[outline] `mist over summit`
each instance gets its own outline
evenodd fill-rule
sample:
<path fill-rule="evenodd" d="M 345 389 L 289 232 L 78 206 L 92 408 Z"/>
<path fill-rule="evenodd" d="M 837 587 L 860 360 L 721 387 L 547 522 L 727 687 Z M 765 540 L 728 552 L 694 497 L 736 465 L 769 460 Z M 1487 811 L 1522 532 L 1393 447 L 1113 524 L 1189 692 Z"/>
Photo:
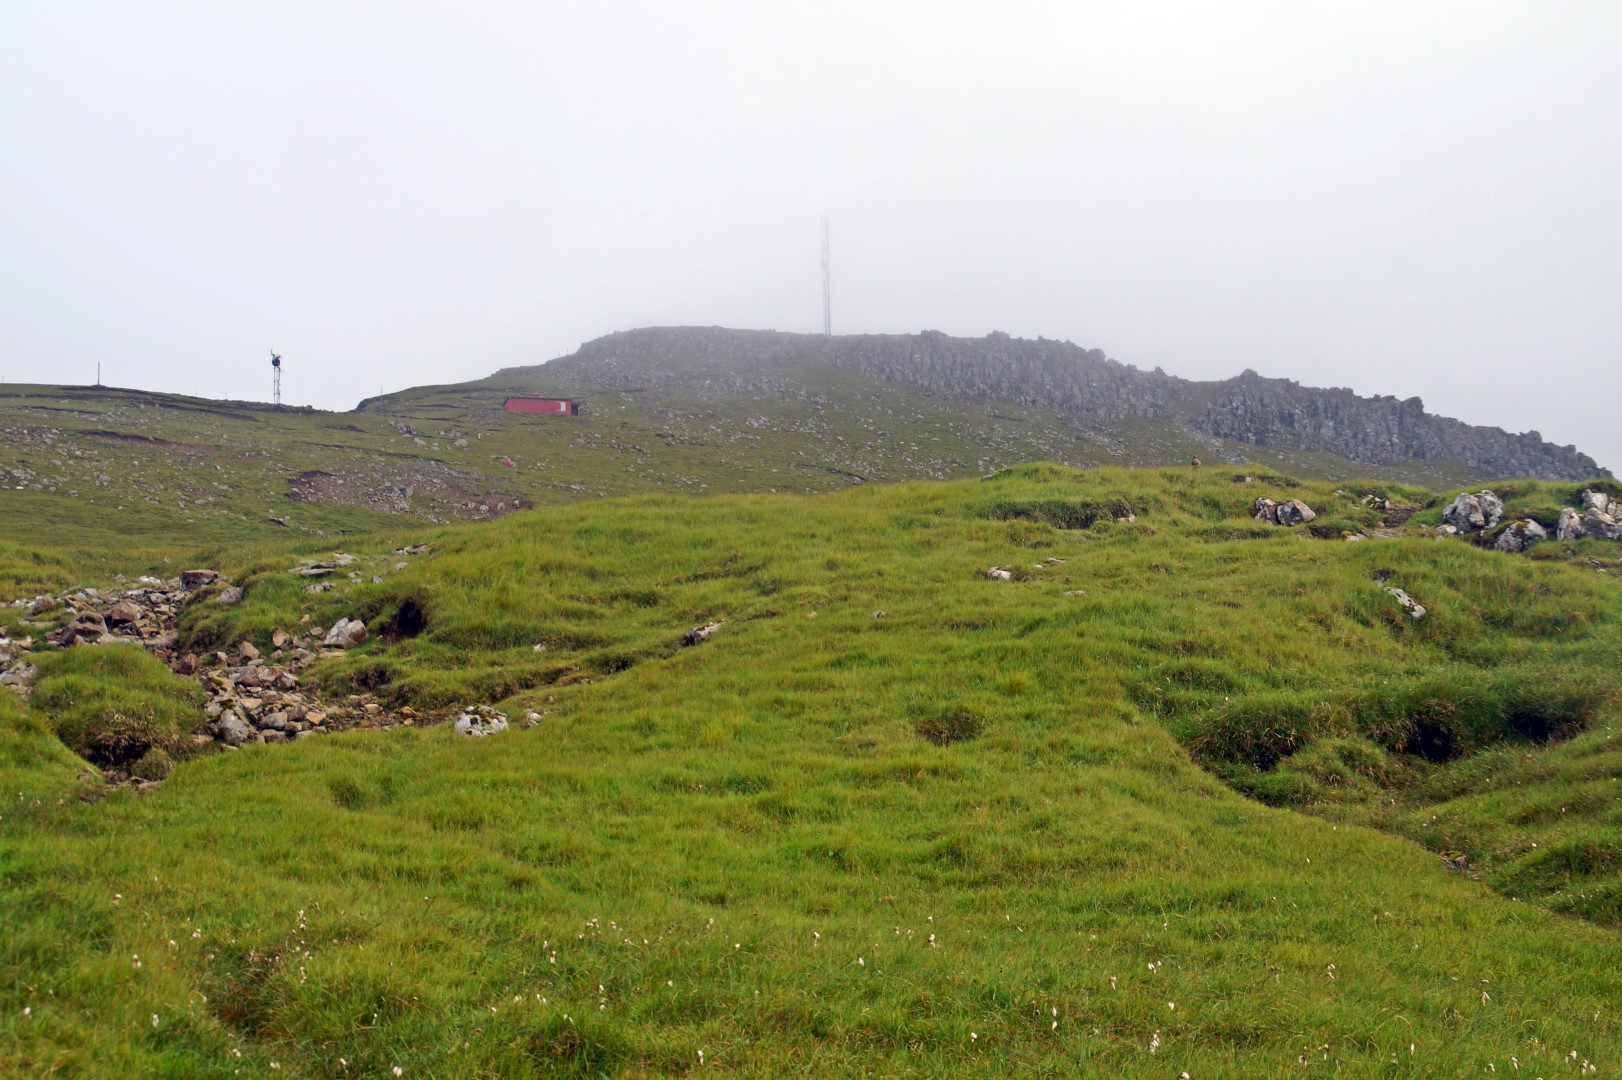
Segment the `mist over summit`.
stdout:
<path fill-rule="evenodd" d="M 995 332 L 982 338 L 952 337 L 936 331 L 907 334 L 822 335 L 708 327 L 658 327 L 615 333 L 584 343 L 576 353 L 541 366 L 507 369 L 495 376 L 530 375 L 593 387 L 654 395 L 681 390 L 744 396 L 780 393 L 782 377 L 795 372 L 807 387 L 815 384 L 818 369 L 844 372 L 930 394 L 1005 402 L 1057 412 L 1077 428 L 1117 442 L 1137 423 L 1165 425 L 1186 437 L 1207 442 L 1212 453 L 1236 463 L 1245 460 L 1247 447 L 1332 454 L 1356 462 L 1385 466 L 1409 462 L 1454 464 L 1473 474 L 1575 480 L 1611 474 L 1574 446 L 1555 446 L 1534 430 L 1519 434 L 1427 413 L 1420 398 L 1365 397 L 1343 388 L 1316 388 L 1247 371 L 1225 380 L 1203 383 L 1114 361 L 1101 350 L 1049 339 L 1026 340 Z"/>

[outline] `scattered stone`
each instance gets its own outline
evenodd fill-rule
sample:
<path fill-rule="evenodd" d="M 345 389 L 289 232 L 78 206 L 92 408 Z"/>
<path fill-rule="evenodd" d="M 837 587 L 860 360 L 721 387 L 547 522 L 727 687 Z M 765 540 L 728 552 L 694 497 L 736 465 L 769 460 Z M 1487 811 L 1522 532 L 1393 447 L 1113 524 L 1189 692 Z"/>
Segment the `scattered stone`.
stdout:
<path fill-rule="evenodd" d="M 1494 544 L 1496 550 L 1512 553 L 1519 553 L 1547 538 L 1547 532 L 1538 522 L 1528 519 L 1521 519 L 1512 523 L 1501 532 Z"/>
<path fill-rule="evenodd" d="M 683 646 L 694 646 L 707 640 L 724 625 L 724 621 L 717 621 L 703 626 L 690 629 L 683 635 L 682 642 Z"/>
<path fill-rule="evenodd" d="M 1444 523 L 1436 528 L 1437 533 L 1442 536 L 1449 536 L 1458 535 L 1459 530 L 1455 525 L 1448 523 Z"/>
<path fill-rule="evenodd" d="M 1274 500 L 1264 497 L 1258 497 L 1253 504 L 1253 519 L 1277 525 L 1277 514 L 1278 503 Z"/>
<path fill-rule="evenodd" d="M 1364 534 L 1356 532 L 1352 532 L 1344 535 L 1344 539 L 1349 542 L 1359 542 L 1368 539 Z"/>
<path fill-rule="evenodd" d="M 50 611 L 58 606 L 57 600 L 50 596 L 40 596 L 35 599 L 29 609 L 30 616 L 37 616 Z"/>
<path fill-rule="evenodd" d="M 428 545 L 423 544 L 419 544 L 393 550 L 392 554 L 399 555 L 417 555 L 427 553 L 430 549 Z"/>
<path fill-rule="evenodd" d="M 368 636 L 368 631 L 364 621 L 341 618 L 327 633 L 322 641 L 324 646 L 340 648 L 349 648 L 364 642 Z"/>
<path fill-rule="evenodd" d="M 456 733 L 472 737 L 483 737 L 500 733 L 508 730 L 508 717 L 487 704 L 466 708 L 455 720 L 454 729 Z"/>
<path fill-rule="evenodd" d="M 875 610 L 871 615 L 871 619 L 877 620 L 885 618 L 887 614 L 884 610 Z"/>
<path fill-rule="evenodd" d="M 244 662 L 249 662 L 259 659 L 261 654 L 257 648 L 250 641 L 244 640 L 239 644 L 239 654 Z"/>
<path fill-rule="evenodd" d="M 0 674 L 0 684 L 20 689 L 29 686 L 37 674 L 37 668 L 25 661 L 14 664 Z"/>
<path fill-rule="evenodd" d="M 1426 616 L 1427 610 L 1415 601 L 1404 590 L 1394 587 L 1388 587 L 1384 590 L 1394 597 L 1402 608 L 1416 621 L 1421 620 Z"/>
<path fill-rule="evenodd" d="M 998 580 L 1011 580 L 1013 575 L 1010 570 L 994 566 L 989 568 L 984 572 L 984 576 L 989 579 Z"/>
<path fill-rule="evenodd" d="M 291 643 L 292 639 L 286 632 L 278 628 L 273 631 L 272 638 L 272 644 L 274 649 L 284 649 Z"/>
<path fill-rule="evenodd" d="M 218 603 L 225 606 L 233 606 L 241 602 L 244 594 L 242 588 L 238 586 L 230 586 L 222 591 L 214 600 Z"/>

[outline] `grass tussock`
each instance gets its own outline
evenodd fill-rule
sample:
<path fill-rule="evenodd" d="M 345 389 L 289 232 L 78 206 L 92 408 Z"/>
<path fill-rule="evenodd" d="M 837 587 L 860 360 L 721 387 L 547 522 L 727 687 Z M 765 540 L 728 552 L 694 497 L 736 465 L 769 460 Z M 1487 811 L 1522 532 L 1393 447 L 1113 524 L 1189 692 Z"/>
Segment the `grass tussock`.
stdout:
<path fill-rule="evenodd" d="M 201 707 L 207 695 L 195 682 L 175 676 L 166 666 L 135 645 L 112 645 L 104 647 L 82 647 L 40 654 L 32 705 L 35 711 L 49 718 L 60 741 L 85 759 L 103 768 L 133 768 L 142 779 L 162 779 L 173 759 L 191 751 L 191 736 L 204 728 Z"/>

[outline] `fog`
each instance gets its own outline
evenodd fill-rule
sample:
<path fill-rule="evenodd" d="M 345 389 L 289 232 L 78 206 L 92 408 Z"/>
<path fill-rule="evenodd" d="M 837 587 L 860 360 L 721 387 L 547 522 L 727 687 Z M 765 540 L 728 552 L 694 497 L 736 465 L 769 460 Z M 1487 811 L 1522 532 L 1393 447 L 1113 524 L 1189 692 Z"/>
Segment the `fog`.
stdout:
<path fill-rule="evenodd" d="M 1573 444 L 1622 471 L 1622 122 L 1622 4 L 1598 3 L 1129 4 L 1035 3 L 173 3 L 7 0 L 0 11 L 0 377 L 26 382 L 104 383 L 236 398 L 269 398 L 271 350 L 285 356 L 285 400 L 341 409 L 383 389 L 462 380 L 560 355 L 603 333 L 646 325 L 697 324 L 812 331 L 821 328 L 820 217 L 832 219 L 834 332 L 916 332 L 1061 338 L 1188 378 L 1226 378 L 1246 368 L 1307 383 L 1424 399 L 1430 410 Z"/>

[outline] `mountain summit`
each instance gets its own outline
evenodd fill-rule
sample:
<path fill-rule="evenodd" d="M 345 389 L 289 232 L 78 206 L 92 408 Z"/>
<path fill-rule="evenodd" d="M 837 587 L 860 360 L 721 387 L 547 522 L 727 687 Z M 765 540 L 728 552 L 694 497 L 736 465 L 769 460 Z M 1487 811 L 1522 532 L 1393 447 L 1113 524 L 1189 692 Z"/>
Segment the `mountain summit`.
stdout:
<path fill-rule="evenodd" d="M 1329 454 L 1363 464 L 1443 463 L 1482 475 L 1577 480 L 1610 474 L 1573 446 L 1557 447 L 1534 431 L 1518 434 L 1426 413 L 1420 398 L 1364 397 L 1344 388 L 1316 388 L 1247 371 L 1224 381 L 1198 382 L 1117 362 L 1096 348 L 1087 349 L 1065 341 L 1018 339 L 997 331 L 982 338 L 957 338 L 933 330 L 914 334 L 829 336 L 707 327 L 671 327 L 622 331 L 586 343 L 574 354 L 539 367 L 508 369 L 497 376 L 532 374 L 604 389 L 651 391 L 709 390 L 727 394 L 780 393 L 781 377 L 796 369 L 828 368 L 938 396 L 986 399 L 1057 412 L 1082 430 L 1119 437 L 1136 424 L 1166 424 L 1199 441 Z M 1245 456 L 1243 448 L 1211 446 L 1212 453 L 1238 461 Z"/>

